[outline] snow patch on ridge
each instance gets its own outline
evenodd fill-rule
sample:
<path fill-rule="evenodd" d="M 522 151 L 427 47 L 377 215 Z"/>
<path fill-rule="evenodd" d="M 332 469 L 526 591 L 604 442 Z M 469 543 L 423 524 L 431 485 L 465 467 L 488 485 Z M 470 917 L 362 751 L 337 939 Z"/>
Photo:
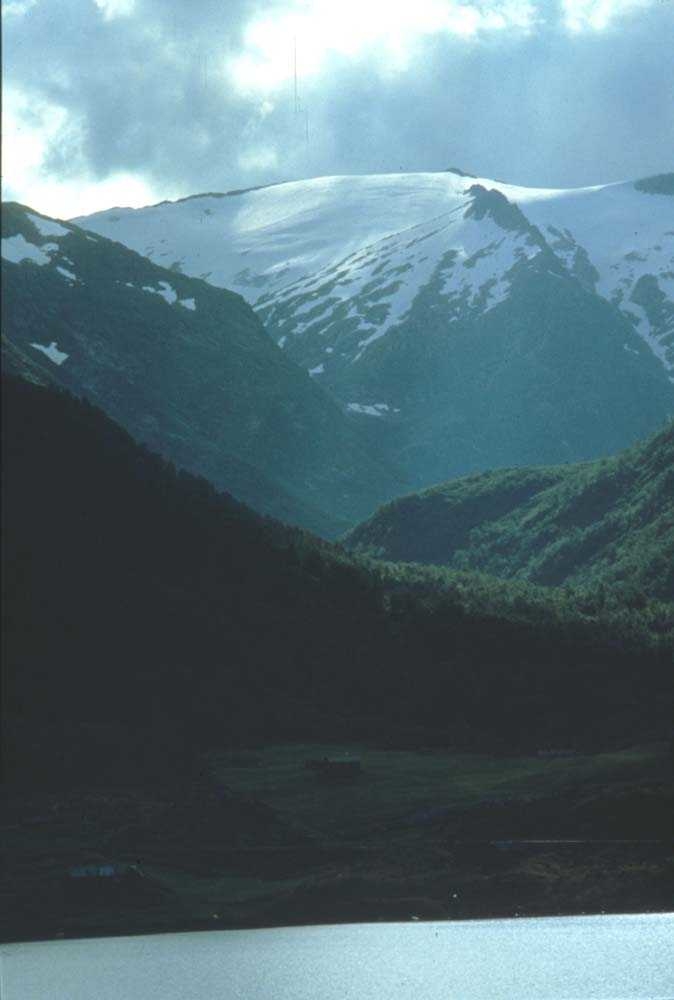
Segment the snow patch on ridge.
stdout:
<path fill-rule="evenodd" d="M 44 345 L 37 343 L 31 343 L 30 346 L 47 356 L 55 365 L 60 366 L 68 359 L 69 355 L 59 350 L 56 342 L 52 341 L 49 345 Z"/>
<path fill-rule="evenodd" d="M 40 217 L 30 212 L 26 212 L 26 216 L 38 230 L 41 236 L 64 236 L 69 235 L 70 231 L 58 223 L 53 220 Z"/>
<path fill-rule="evenodd" d="M 56 271 L 60 273 L 71 284 L 75 283 L 78 280 L 76 275 L 72 272 L 60 266 L 56 266 Z"/>
<path fill-rule="evenodd" d="M 491 219 L 476 220 L 465 216 L 467 201 L 428 223 L 415 226 L 364 248 L 308 279 L 303 279 L 266 296 L 258 304 L 258 311 L 269 328 L 297 338 L 309 331 L 324 336 L 332 332 L 351 347 L 345 352 L 355 364 L 369 346 L 407 319 L 421 291 L 435 281 L 435 294 L 448 303 L 448 320 L 453 319 L 452 309 L 488 311 L 506 298 L 510 290 L 509 272 L 518 261 L 532 259 L 541 251 L 528 232 L 505 230 Z"/>
<path fill-rule="evenodd" d="M 620 305 L 621 310 L 630 319 L 638 333 L 667 369 L 674 370 L 673 366 L 668 362 L 667 349 L 658 337 L 653 334 L 652 327 L 645 309 L 640 305 L 632 301 L 629 301 Z"/>
<path fill-rule="evenodd" d="M 1 256 L 8 261 L 15 263 L 20 263 L 27 260 L 36 264 L 42 266 L 51 262 L 50 254 L 44 251 L 48 248 L 39 247 L 32 243 L 28 242 L 22 234 L 18 234 L 8 238 L 1 239 Z M 48 245 L 51 247 L 55 245 Z"/>
<path fill-rule="evenodd" d="M 151 286 L 142 286 L 142 290 L 163 297 L 168 304 L 172 304 L 176 302 L 178 298 L 177 294 L 171 285 L 165 281 L 158 281 L 159 288 L 155 288 Z"/>
<path fill-rule="evenodd" d="M 373 404 L 368 404 L 348 403 L 346 407 L 347 411 L 377 417 L 382 417 L 389 409 L 388 404 L 381 403 Z"/>
<path fill-rule="evenodd" d="M 593 273 L 593 286 L 599 295 L 615 304 L 635 326 L 638 333 L 667 369 L 674 371 L 674 361 L 664 345 L 669 332 L 666 320 L 653 324 L 642 307 L 632 301 L 632 296 L 639 281 L 651 275 L 669 302 L 674 302 L 674 232 L 665 228 L 667 221 L 665 199 L 642 193 L 631 184 L 613 184 L 604 187 L 567 192 L 546 202 L 530 202 L 525 207 L 528 218 L 546 232 L 553 226 L 565 247 L 558 246 L 560 239 L 550 241 L 554 251 L 567 265 L 572 273 L 576 273 L 579 265 L 590 267 Z"/>

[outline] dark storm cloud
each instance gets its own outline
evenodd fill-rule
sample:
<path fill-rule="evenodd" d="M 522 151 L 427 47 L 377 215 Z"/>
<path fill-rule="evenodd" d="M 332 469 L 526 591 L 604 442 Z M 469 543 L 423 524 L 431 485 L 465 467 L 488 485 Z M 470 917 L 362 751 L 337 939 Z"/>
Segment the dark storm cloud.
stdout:
<path fill-rule="evenodd" d="M 404 75 L 385 82 L 370 73 L 365 65 L 352 66 L 315 94 L 316 141 L 323 137 L 327 147 L 324 155 L 337 172 L 436 169 L 455 164 L 472 173 L 528 184 L 570 186 L 613 181 L 671 169 L 674 165 L 674 77 L 671 48 L 674 37 L 674 9 L 668 4 L 630 23 L 628 30 L 571 37 L 549 27 L 527 38 L 500 38 L 470 46 L 458 39 L 438 37 L 426 44 L 423 57 Z"/>
<path fill-rule="evenodd" d="M 137 0 L 131 15 L 106 18 L 92 0 L 41 0 L 25 14 L 5 18 L 5 82 L 33 98 L 66 108 L 70 122 L 49 146 L 43 169 L 59 179 L 86 174 L 101 179 L 120 171 L 144 175 L 158 191 L 215 190 L 315 174 L 436 169 L 455 163 L 472 172 L 530 184 L 561 186 L 601 182 L 670 169 L 674 143 L 674 88 L 670 48 L 674 32 L 674 8 L 663 2 L 632 14 L 605 32 L 568 33 L 551 16 L 531 34 L 507 30 L 473 40 L 434 34 L 416 45 L 416 56 L 404 71 L 384 74 L 376 51 L 349 61 L 332 55 L 318 76 L 301 82 L 303 103 L 309 113 L 309 140 L 304 115 L 295 113 L 289 86 L 269 95 L 272 106 L 263 107 L 264 94 L 242 96 L 222 70 L 225 60 L 241 51 L 244 29 L 254 14 L 286 6 L 263 0 Z"/>
<path fill-rule="evenodd" d="M 50 150 L 45 167 L 63 176 L 79 172 L 84 164 L 98 178 L 118 170 L 139 171 L 166 179 L 198 177 L 206 155 L 223 157 L 225 170 L 235 145 L 231 138 L 245 127 L 251 111 L 221 85 L 208 82 L 218 61 L 239 50 L 242 29 L 256 6 L 251 0 L 229 0 L 224 4 L 209 0 L 138 0 L 131 15 L 106 20 L 92 0 L 43 0 L 22 17 L 6 18 L 5 81 L 37 97 L 66 108 L 82 132 L 78 140 L 74 134 L 58 136 Z"/>

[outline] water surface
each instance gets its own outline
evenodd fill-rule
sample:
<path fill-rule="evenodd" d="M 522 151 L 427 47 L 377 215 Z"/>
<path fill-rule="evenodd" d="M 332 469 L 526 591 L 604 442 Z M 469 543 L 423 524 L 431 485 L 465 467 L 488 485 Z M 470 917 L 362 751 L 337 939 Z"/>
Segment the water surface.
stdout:
<path fill-rule="evenodd" d="M 668 914 L 348 925 L 211 932 L 13 944 L 0 947 L 1 1000 L 674 1000 L 674 913 Z"/>

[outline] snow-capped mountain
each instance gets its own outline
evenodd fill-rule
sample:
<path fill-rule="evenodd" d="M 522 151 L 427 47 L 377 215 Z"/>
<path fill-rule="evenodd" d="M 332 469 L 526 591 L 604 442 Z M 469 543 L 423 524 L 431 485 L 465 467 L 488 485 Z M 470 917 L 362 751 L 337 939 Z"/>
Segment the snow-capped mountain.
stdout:
<path fill-rule="evenodd" d="M 369 345 L 410 316 L 417 294 L 433 281 L 453 320 L 465 309 L 488 310 L 508 295 L 509 272 L 519 259 L 541 252 L 523 227 L 509 228 L 504 209 L 500 221 L 475 209 L 482 189 L 496 191 L 522 210 L 523 222 L 535 227 L 556 258 L 584 285 L 618 306 L 670 372 L 674 367 L 674 176 L 571 190 L 527 188 L 449 171 L 441 173 L 332 177 L 283 184 L 227 195 L 203 195 L 141 209 L 112 209 L 74 221 L 126 245 L 162 264 L 239 292 L 261 312 L 271 335 L 289 349 L 296 337 L 305 342 L 314 334 L 324 354 L 320 362 L 326 372 L 344 355 L 353 362 Z"/>
<path fill-rule="evenodd" d="M 613 452 L 657 428 L 674 407 L 674 175 L 568 191 L 525 188 L 451 171 L 435 173 L 320 178 L 223 195 L 210 194 L 136 210 L 115 209 L 77 220 L 83 227 L 121 242 L 173 270 L 238 290 L 252 305 L 276 343 L 317 382 L 329 389 L 351 419 L 367 426 L 384 451 L 401 463 L 416 485 L 424 485 L 468 471 L 502 465 L 579 460 Z"/>
<path fill-rule="evenodd" d="M 253 311 L 240 296 L 157 265 L 120 244 L 41 215 L 17 204 L 3 205 L 2 260 L 3 368 L 43 382 L 55 382 L 97 404 L 141 441 L 184 468 L 202 475 L 262 512 L 332 535 L 372 510 L 377 498 L 387 499 L 404 489 L 407 482 L 376 455 L 364 428 L 355 425 L 328 394 L 271 342 Z"/>

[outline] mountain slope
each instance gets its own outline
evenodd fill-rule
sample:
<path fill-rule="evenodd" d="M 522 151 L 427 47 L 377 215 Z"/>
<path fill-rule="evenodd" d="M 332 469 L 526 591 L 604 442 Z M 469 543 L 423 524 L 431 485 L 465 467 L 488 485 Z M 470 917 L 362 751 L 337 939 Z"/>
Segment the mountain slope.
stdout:
<path fill-rule="evenodd" d="M 617 585 L 637 600 L 639 593 L 674 601 L 674 423 L 648 441 L 610 459 L 578 465 L 510 470 L 471 476 L 392 502 L 346 536 L 349 549 L 369 551 L 384 559 L 443 564 L 453 568 L 478 570 L 507 578 L 519 578 L 545 585 L 569 584 L 578 586 Z"/>
<path fill-rule="evenodd" d="M 641 612 L 622 612 L 614 618 L 582 614 L 566 599 L 527 587 L 460 576 L 443 580 L 435 571 L 367 566 L 347 557 L 338 548 L 262 519 L 199 479 L 176 471 L 143 448 L 93 406 L 63 393 L 10 378 L 3 383 L 3 737 L 5 774 L 31 784 L 64 779 L 68 786 L 173 775 L 203 749 L 259 740 L 355 737 L 424 740 L 424 733 L 437 732 L 447 742 L 472 746 L 609 745 L 668 731 L 671 648 L 662 635 L 653 641 Z"/>
<path fill-rule="evenodd" d="M 389 399 L 394 392 L 396 405 L 391 435 L 401 462 L 416 482 L 423 485 L 474 470 L 557 461 L 576 461 L 612 452 L 655 427 L 674 409 L 674 391 L 659 363 L 614 307 L 582 285 L 555 256 L 537 228 L 530 226 L 519 211 L 498 193 L 474 189 L 468 213 L 470 225 L 495 225 L 519 247 L 506 274 L 507 294 L 493 301 L 493 278 L 470 300 L 465 290 L 455 315 L 448 315 L 449 304 L 440 292 L 442 264 L 437 269 L 428 285 L 418 293 L 408 317 L 371 345 L 358 363 L 349 364 L 339 378 L 348 381 L 351 395 L 361 399 Z"/>
<path fill-rule="evenodd" d="M 80 220 L 86 227 L 117 239 L 154 259 L 173 260 L 185 271 L 239 290 L 254 306 L 273 339 L 333 395 L 354 421 L 366 426 L 385 454 L 398 458 L 415 484 L 424 485 L 466 472 L 504 465 L 584 460 L 618 450 L 657 428 L 674 410 L 674 231 L 668 213 L 671 201 L 667 179 L 568 191 L 527 189 L 449 171 L 445 173 L 322 178 L 229 195 L 201 196 L 138 210 L 115 209 Z"/>
<path fill-rule="evenodd" d="M 501 193 L 512 205 L 517 205 L 548 240 L 569 271 L 608 300 L 616 300 L 670 368 L 674 367 L 674 319 L 649 317 L 639 310 L 637 285 L 650 274 L 664 298 L 674 300 L 674 234 L 670 209 L 674 174 L 628 183 L 569 190 L 526 188 L 484 178 L 469 177 L 453 169 L 442 173 L 430 173 L 318 178 L 247 191 L 196 196 L 137 210 L 115 208 L 74 221 L 117 240 L 160 262 L 176 261 L 186 273 L 200 276 L 217 285 L 234 288 L 255 304 L 279 305 L 303 290 L 326 304 L 322 328 L 328 326 L 338 304 L 356 298 L 347 285 L 355 280 L 358 289 L 385 271 L 387 263 L 404 269 L 406 279 L 383 295 L 383 281 L 375 281 L 378 300 L 388 306 L 387 326 L 403 314 L 441 255 L 454 247 L 460 264 L 471 270 L 471 255 L 489 248 L 491 239 L 502 240 L 504 234 L 493 228 L 480 234 L 465 224 L 465 212 L 470 208 L 471 188 L 486 188 Z M 476 282 L 459 265 L 455 275 L 455 287 L 484 288 L 491 276 Z M 333 282 L 333 301 L 316 293 L 325 282 Z M 509 260 L 508 247 L 500 243 L 501 266 Z M 363 311 L 356 300 L 353 312 L 367 326 Z M 306 308 L 300 325 L 307 327 Z"/>
<path fill-rule="evenodd" d="M 400 491 L 403 480 L 377 458 L 362 433 L 349 422 L 329 396 L 272 344 L 252 311 L 239 296 L 158 266 L 121 245 L 39 215 L 20 205 L 8 205 L 3 208 L 3 362 L 9 370 L 32 374 L 34 378 L 54 381 L 94 400 L 144 442 L 183 467 L 199 473 L 263 511 L 331 534 L 369 512 L 377 502 Z"/>

